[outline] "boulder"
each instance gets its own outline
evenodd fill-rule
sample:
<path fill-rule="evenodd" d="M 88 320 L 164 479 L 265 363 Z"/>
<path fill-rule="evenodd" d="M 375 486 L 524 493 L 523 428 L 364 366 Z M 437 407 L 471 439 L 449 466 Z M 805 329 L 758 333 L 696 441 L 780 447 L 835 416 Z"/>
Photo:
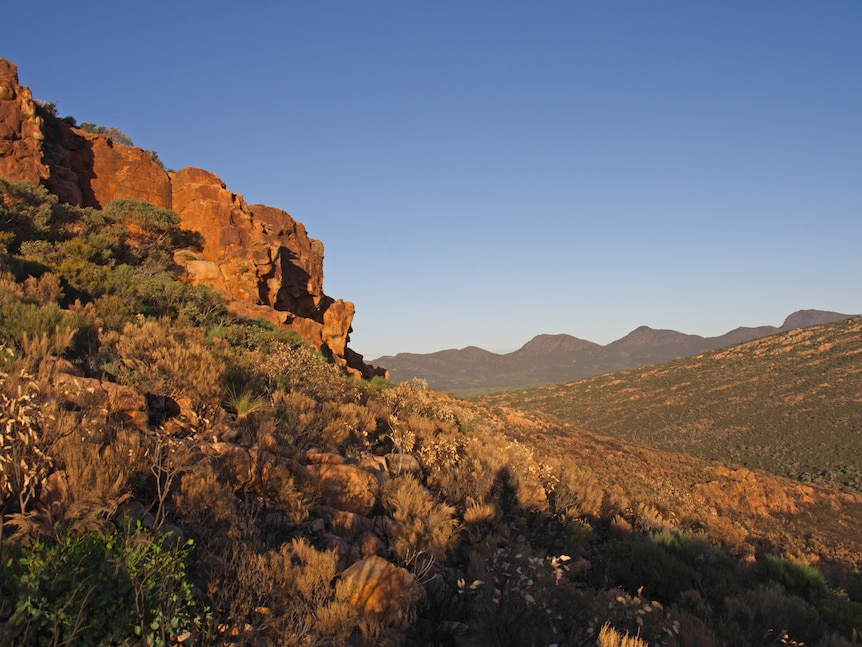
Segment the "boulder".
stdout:
<path fill-rule="evenodd" d="M 369 454 L 365 454 L 360 457 L 357 464 L 360 468 L 372 474 L 381 485 L 390 479 L 390 475 L 385 457 Z"/>
<path fill-rule="evenodd" d="M 55 394 L 66 402 L 72 404 L 81 409 L 88 408 L 100 409 L 110 418 L 133 426 L 143 431 L 148 428 L 148 411 L 146 399 L 143 393 L 131 387 L 110 382 L 63 372 L 57 372 L 52 379 Z"/>
<path fill-rule="evenodd" d="M 373 531 L 373 521 L 367 517 L 357 514 L 340 510 L 324 505 L 317 505 L 315 509 L 316 514 L 320 515 L 320 518 L 329 524 L 334 534 L 347 539 L 353 539 L 362 534 Z"/>
<path fill-rule="evenodd" d="M 335 453 L 321 452 L 312 449 L 306 452 L 306 461 L 311 464 L 344 464 L 344 458 L 340 455 Z"/>
<path fill-rule="evenodd" d="M 218 456 L 219 462 L 227 473 L 241 486 L 251 483 L 255 477 L 255 463 L 252 457 L 248 451 L 232 443 L 220 442 L 216 442 L 211 445 L 211 450 Z"/>
<path fill-rule="evenodd" d="M 389 471 L 394 475 L 408 474 L 421 475 L 422 469 L 417 459 L 412 454 L 390 453 L 385 456 Z"/>
<path fill-rule="evenodd" d="M 341 464 L 311 464 L 306 467 L 311 481 L 318 489 L 324 503 L 336 509 L 361 515 L 366 516 L 371 512 L 377 500 L 379 487 L 376 479 L 369 473 L 353 465 Z"/>
<path fill-rule="evenodd" d="M 376 615 L 386 624 L 395 623 L 406 615 L 415 604 L 423 599 L 425 594 L 422 588 L 408 571 L 395 565 L 376 555 L 372 555 L 359 561 L 345 570 L 341 576 L 342 583 L 338 590 L 340 594 L 361 616 Z"/>

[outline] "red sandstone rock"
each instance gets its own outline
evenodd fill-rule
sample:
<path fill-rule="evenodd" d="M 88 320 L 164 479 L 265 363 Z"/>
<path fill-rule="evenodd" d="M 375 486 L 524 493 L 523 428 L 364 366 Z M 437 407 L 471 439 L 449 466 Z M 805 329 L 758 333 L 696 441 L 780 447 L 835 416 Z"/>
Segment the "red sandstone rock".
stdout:
<path fill-rule="evenodd" d="M 290 327 L 349 374 L 365 377 L 386 376 L 386 371 L 366 365 L 361 355 L 346 347 L 354 314 L 354 304 L 331 298 L 323 293 L 323 244 L 307 235 L 304 226 L 282 210 L 262 205 L 247 205 L 241 195 L 230 192 L 215 174 L 191 167 L 169 175 L 143 149 L 114 143 L 108 136 L 81 131 L 65 120 L 39 116 L 29 89 L 19 85 L 16 66 L 0 58 L 0 176 L 44 185 L 64 202 L 81 206 L 101 208 L 116 199 L 140 200 L 178 212 L 183 228 L 202 233 L 205 242 L 202 251 L 186 250 L 177 254 L 175 259 L 193 283 L 206 285 L 223 295 L 233 313 L 248 317 L 263 317 L 276 324 Z"/>
<path fill-rule="evenodd" d="M 353 465 L 319 464 L 313 464 L 306 467 L 313 483 L 320 489 L 322 499 L 328 505 L 339 510 L 367 516 L 375 505 L 379 488 L 377 480 L 369 473 Z"/>
<path fill-rule="evenodd" d="M 249 206 L 240 195 L 230 192 L 216 175 L 201 169 L 185 168 L 172 175 L 172 207 L 180 216 L 184 228 L 201 233 L 205 240 L 203 250 L 198 254 L 183 252 L 176 255 L 176 261 L 185 268 L 192 281 L 215 289 L 228 299 L 234 312 L 248 316 L 265 316 L 275 322 L 288 325 L 339 365 L 362 374 L 364 366 L 349 366 L 346 356 L 347 341 L 354 312 L 353 304 L 334 300 L 324 294 L 322 289 L 323 244 L 308 236 L 304 227 L 284 211 L 263 205 Z"/>
<path fill-rule="evenodd" d="M 361 616 L 374 615 L 380 616 L 387 623 L 395 622 L 409 611 L 410 607 L 424 597 L 424 591 L 409 572 L 396 566 L 376 555 L 371 555 L 351 566 L 342 573 L 342 595 L 357 611 Z"/>
<path fill-rule="evenodd" d="M 128 423 L 142 430 L 146 430 L 148 423 L 148 411 L 145 396 L 135 388 L 92 378 L 87 378 L 67 373 L 56 373 L 52 381 L 56 394 L 68 402 L 84 408 L 91 407 L 102 409 L 106 415 Z"/>
<path fill-rule="evenodd" d="M 102 208 L 115 199 L 126 199 L 148 202 L 159 208 L 170 209 L 172 196 L 170 178 L 163 168 L 152 159 L 146 151 L 136 147 L 116 144 L 108 137 L 84 132 L 76 129 L 70 129 L 71 133 L 83 138 L 91 148 L 93 158 L 91 188 L 94 200 L 90 206 Z"/>
<path fill-rule="evenodd" d="M 42 120 L 36 113 L 36 105 L 28 88 L 19 85 L 17 67 L 6 59 L 0 59 L 0 176 L 16 180 L 23 180 L 36 184 L 44 182 L 49 176 L 49 169 L 43 160 L 42 143 Z"/>

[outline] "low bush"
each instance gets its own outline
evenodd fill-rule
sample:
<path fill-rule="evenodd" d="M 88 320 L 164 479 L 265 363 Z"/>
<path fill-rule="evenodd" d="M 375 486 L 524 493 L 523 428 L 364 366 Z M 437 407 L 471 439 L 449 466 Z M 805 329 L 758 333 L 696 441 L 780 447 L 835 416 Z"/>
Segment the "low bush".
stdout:
<path fill-rule="evenodd" d="M 190 582 L 186 579 L 185 561 L 189 546 L 173 548 L 170 536 L 146 531 L 139 527 L 128 533 L 105 528 L 102 533 L 66 534 L 55 541 L 40 541 L 32 545 L 20 546 L 5 544 L 0 547 L 4 569 L 0 581 L 7 604 L 0 607 L 0 637 L 5 645 L 86 645 L 124 643 L 137 638 L 152 647 L 169 645 L 176 636 L 196 628 L 204 611 L 195 603 Z"/>
<path fill-rule="evenodd" d="M 455 536 L 454 507 L 438 502 L 433 496 L 417 479 L 410 475 L 388 480 L 384 485 L 381 498 L 383 506 L 389 516 L 388 529 L 389 543 L 398 562 L 406 567 L 425 572 L 433 563 L 443 563 Z"/>
<path fill-rule="evenodd" d="M 194 410 L 223 401 L 226 366 L 214 356 L 203 344 L 202 330 L 196 328 L 171 326 L 167 321 L 144 321 L 139 324 L 125 324 L 122 333 L 107 333 L 102 340 L 102 369 L 111 374 L 120 382 L 135 387 L 148 394 L 171 397 L 176 400 L 187 399 Z"/>
<path fill-rule="evenodd" d="M 227 484 L 220 480 L 214 468 L 208 463 L 204 463 L 196 469 L 182 475 L 179 491 L 174 495 L 173 500 L 177 512 L 181 518 L 190 523 L 211 530 L 233 523 L 237 519 L 236 498 L 234 492 Z"/>
<path fill-rule="evenodd" d="M 339 596 L 333 582 L 337 573 L 337 557 L 333 551 L 319 551 L 303 539 L 295 539 L 279 549 L 260 554 L 248 553 L 240 560 L 236 577 L 238 588 L 234 598 L 241 603 L 240 612 L 255 623 L 251 626 L 285 647 L 305 645 L 343 644 L 360 622 L 355 610 Z"/>

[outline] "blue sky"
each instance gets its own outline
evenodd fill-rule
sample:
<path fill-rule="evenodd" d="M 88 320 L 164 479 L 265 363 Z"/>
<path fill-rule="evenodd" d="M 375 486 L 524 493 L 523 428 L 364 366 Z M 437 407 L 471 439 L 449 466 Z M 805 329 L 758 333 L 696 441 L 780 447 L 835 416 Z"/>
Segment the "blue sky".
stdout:
<path fill-rule="evenodd" d="M 862 2 L 732 1 L 358 2 L 354 1 L 249 2 L 18 2 L 4 8 L 0 55 L 18 64 L 20 79 L 40 99 L 57 101 L 60 114 L 119 128 L 144 148 L 155 149 L 168 167 L 198 166 L 214 172 L 249 202 L 285 208 L 326 246 L 324 290 L 357 305 L 351 346 L 369 359 L 399 352 L 424 352 L 475 345 L 494 351 L 514 350 L 538 333 L 566 333 L 605 344 L 642 325 L 713 336 L 740 325 L 780 324 L 787 314 L 802 307 L 862 313 Z"/>

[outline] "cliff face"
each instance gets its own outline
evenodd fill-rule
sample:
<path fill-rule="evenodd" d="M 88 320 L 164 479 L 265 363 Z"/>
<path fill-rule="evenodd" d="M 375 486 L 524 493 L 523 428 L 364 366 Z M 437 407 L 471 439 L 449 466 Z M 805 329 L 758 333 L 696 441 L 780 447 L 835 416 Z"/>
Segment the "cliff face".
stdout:
<path fill-rule="evenodd" d="M 303 225 L 281 210 L 263 205 L 247 205 L 241 195 L 230 192 L 216 175 L 200 169 L 188 168 L 169 174 L 143 149 L 114 143 L 109 137 L 80 130 L 68 122 L 39 112 L 29 89 L 19 85 L 16 65 L 0 58 L 0 176 L 43 185 L 63 201 L 80 206 L 102 208 L 115 199 L 141 200 L 179 213 L 183 228 L 201 233 L 205 241 L 202 251 L 184 250 L 174 257 L 190 282 L 207 285 L 224 296 L 233 312 L 248 317 L 260 316 L 294 330 L 351 374 L 368 377 L 386 372 L 365 364 L 362 357 L 347 347 L 354 311 L 353 303 L 332 299 L 323 292 L 323 244 L 309 237 Z"/>
<path fill-rule="evenodd" d="M 49 176 L 48 166 L 44 163 L 43 146 L 42 119 L 36 115 L 36 107 L 29 89 L 18 85 L 17 67 L 4 59 L 0 59 L 0 176 L 24 180 L 36 184 L 43 183 Z"/>

